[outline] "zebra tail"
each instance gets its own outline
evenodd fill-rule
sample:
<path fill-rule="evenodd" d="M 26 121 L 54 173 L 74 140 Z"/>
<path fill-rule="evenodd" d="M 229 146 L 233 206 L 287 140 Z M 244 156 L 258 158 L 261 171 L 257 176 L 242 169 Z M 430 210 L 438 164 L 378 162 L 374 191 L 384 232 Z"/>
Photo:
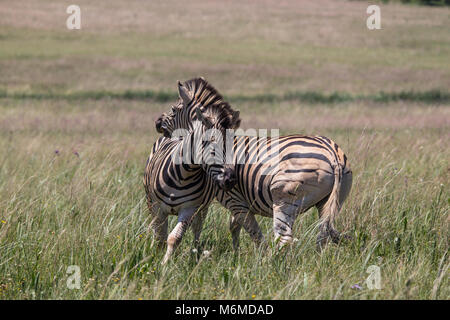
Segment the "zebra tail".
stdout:
<path fill-rule="evenodd" d="M 334 228 L 334 221 L 339 212 L 341 208 L 340 201 L 340 194 L 341 186 L 343 175 L 343 168 L 338 160 L 334 168 L 334 182 L 332 190 L 328 198 L 323 207 L 322 211 L 322 215 L 320 225 L 320 231 L 323 236 L 330 236 L 334 242 L 339 242 L 339 234 Z"/>

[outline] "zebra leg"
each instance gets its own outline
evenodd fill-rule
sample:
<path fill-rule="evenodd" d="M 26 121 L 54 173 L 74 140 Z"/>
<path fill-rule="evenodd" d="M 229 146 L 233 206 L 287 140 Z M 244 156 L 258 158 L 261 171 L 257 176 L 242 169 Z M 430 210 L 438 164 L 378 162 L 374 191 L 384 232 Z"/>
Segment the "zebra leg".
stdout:
<path fill-rule="evenodd" d="M 330 221 L 325 221 L 319 224 L 319 233 L 317 237 L 317 247 L 320 252 L 325 245 L 329 242 L 330 238 L 333 243 L 339 243 L 341 240 L 341 234 L 334 228 L 334 224 Z M 327 209 L 326 210 L 325 204 L 327 201 L 323 201 L 316 205 L 319 213 L 319 219 L 322 219 Z M 324 200 L 328 200 L 328 196 L 327 198 Z"/>
<path fill-rule="evenodd" d="M 236 252 L 239 248 L 239 239 L 240 233 L 242 226 L 241 222 L 237 219 L 237 216 L 240 214 L 233 214 L 233 212 L 230 216 L 230 230 L 232 237 L 233 244 L 233 248 Z"/>
<path fill-rule="evenodd" d="M 168 225 L 168 217 L 166 214 L 159 212 L 159 213 L 155 215 L 150 224 L 150 226 L 153 230 L 157 244 L 158 247 L 160 248 L 164 247 L 165 244 L 167 239 Z"/>
<path fill-rule="evenodd" d="M 278 247 L 281 248 L 286 244 L 291 243 L 293 239 L 292 234 L 292 229 L 295 219 L 295 214 L 297 209 L 299 209 L 295 205 L 287 203 L 283 201 L 274 202 L 273 209 L 273 225 L 275 240 L 276 243 L 278 243 Z"/>
<path fill-rule="evenodd" d="M 257 221 L 256 220 L 254 213 L 250 212 L 244 213 L 246 214 L 241 214 L 242 219 L 244 228 L 258 247 L 259 246 L 264 242 L 264 237 L 262 233 L 259 225 Z"/>
<path fill-rule="evenodd" d="M 351 239 L 351 237 L 347 235 L 342 236 L 334 227 L 334 220 L 339 212 L 351 189 L 352 183 L 352 173 L 349 169 L 349 171 L 343 173 L 343 178 L 339 190 L 339 205 L 331 206 L 330 203 L 330 196 L 328 196 L 319 202 L 316 206 L 318 210 L 319 214 L 319 218 L 324 221 L 320 225 L 319 230 L 319 234 L 317 238 L 317 246 L 320 251 L 327 243 L 331 239 L 335 243 L 339 243 L 342 238 L 347 239 Z M 322 218 L 328 216 L 329 218 L 325 220 Z"/>
<path fill-rule="evenodd" d="M 181 209 L 178 215 L 178 221 L 175 227 L 169 235 L 167 239 L 167 250 L 163 260 L 162 265 L 166 263 L 181 241 L 182 238 L 192 221 L 193 216 L 197 209 L 198 208 L 185 208 Z"/>
<path fill-rule="evenodd" d="M 198 247 L 200 243 L 199 241 L 201 233 L 204 220 L 206 216 L 208 210 L 207 209 L 201 210 L 202 211 L 196 213 L 193 218 L 191 227 L 194 235 L 194 247 Z"/>
<path fill-rule="evenodd" d="M 163 213 L 158 206 L 154 206 L 147 194 L 147 204 L 150 215 L 153 217 L 149 225 L 149 229 L 152 229 L 154 235 L 157 242 L 157 247 L 161 248 L 165 245 L 167 237 L 168 219 L 167 214 Z"/>
<path fill-rule="evenodd" d="M 317 247 L 319 251 L 327 244 L 330 239 L 335 243 L 339 243 L 342 238 L 351 239 L 351 237 L 346 235 L 342 236 L 334 227 L 334 221 L 350 191 L 352 184 L 352 172 L 349 170 L 343 174 L 342 182 L 339 183 L 339 187 L 335 194 L 332 193 L 317 204 L 316 207 L 319 212 L 319 218 L 321 221 L 319 228 L 319 234 L 317 237 Z"/>
<path fill-rule="evenodd" d="M 232 233 L 233 241 L 233 248 L 238 251 L 239 245 L 239 235 L 242 225 L 244 228 L 258 247 L 264 242 L 264 237 L 258 224 L 255 218 L 255 215 L 249 211 L 247 212 L 240 212 L 231 216 L 230 229 Z"/>

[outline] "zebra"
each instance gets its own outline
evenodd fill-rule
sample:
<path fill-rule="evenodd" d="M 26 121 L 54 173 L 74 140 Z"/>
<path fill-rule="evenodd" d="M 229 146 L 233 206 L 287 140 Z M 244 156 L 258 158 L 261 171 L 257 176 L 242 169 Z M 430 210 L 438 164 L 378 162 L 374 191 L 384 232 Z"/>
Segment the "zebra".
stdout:
<path fill-rule="evenodd" d="M 234 186 L 235 180 L 232 169 L 223 165 L 223 159 L 224 153 L 215 152 L 216 149 L 223 150 L 224 141 L 220 139 L 225 130 L 238 128 L 240 123 L 239 112 L 232 109 L 215 90 L 209 90 L 205 88 L 203 97 L 199 97 L 196 112 L 203 118 L 203 123 L 198 121 L 189 125 L 190 130 L 182 137 L 161 137 L 154 143 L 145 168 L 143 181 L 148 208 L 153 216 L 150 226 L 153 230 L 159 247 L 163 246 L 167 240 L 167 250 L 162 262 L 164 264 L 168 261 L 173 252 L 179 244 L 187 228 L 192 224 L 194 236 L 194 243 L 198 244 L 203 222 L 209 204 L 217 193 L 216 189 L 221 188 L 228 190 Z M 171 233 L 167 236 L 169 214 L 178 215 L 178 221 Z M 214 129 L 220 132 L 218 139 L 204 139 L 205 132 L 210 129 Z M 156 127 L 157 131 L 167 130 L 166 124 L 156 121 Z M 170 115 L 174 115 L 177 110 L 183 110 L 180 102 L 172 107 Z M 185 93 L 183 88 L 179 86 L 180 101 Z M 194 159 L 199 153 L 203 153 L 203 159 Z M 212 148 L 218 146 L 222 148 Z"/>
<path fill-rule="evenodd" d="M 279 248 L 293 241 L 292 228 L 297 216 L 315 206 L 319 213 L 319 233 L 317 237 L 317 245 L 320 250 L 330 239 L 338 244 L 342 237 L 334 226 L 334 221 L 349 193 L 352 185 L 352 172 L 346 156 L 340 147 L 332 140 L 323 136 L 294 135 L 274 137 L 239 136 L 235 135 L 232 142 L 233 153 L 231 161 L 237 181 L 231 190 L 216 189 L 216 199 L 225 207 L 231 211 L 230 228 L 234 249 L 238 250 L 240 230 L 243 226 L 255 243 L 260 244 L 265 240 L 255 217 L 256 214 L 273 218 L 273 231 Z M 182 98 L 183 112 L 162 115 L 158 120 L 165 135 L 169 136 L 174 128 L 190 128 L 192 121 L 198 120 L 196 97 L 200 89 L 209 84 L 202 78 L 188 80 L 184 85 L 186 91 Z"/>

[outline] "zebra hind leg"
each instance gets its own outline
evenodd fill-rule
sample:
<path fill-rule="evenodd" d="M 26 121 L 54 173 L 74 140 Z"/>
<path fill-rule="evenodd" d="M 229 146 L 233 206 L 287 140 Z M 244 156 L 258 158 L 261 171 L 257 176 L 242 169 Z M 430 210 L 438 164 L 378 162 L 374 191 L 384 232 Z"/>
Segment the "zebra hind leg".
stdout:
<path fill-rule="evenodd" d="M 319 233 L 317 237 L 317 241 L 316 242 L 318 251 L 322 250 L 330 240 L 334 243 L 339 243 L 341 239 L 341 235 L 338 231 L 334 229 L 332 222 L 327 220 L 323 220 L 326 212 L 325 211 L 330 209 L 325 205 L 329 200 L 329 196 L 320 201 L 316 206 L 318 210 L 319 214 L 319 218 L 321 221 L 319 225 Z"/>
<path fill-rule="evenodd" d="M 345 172 L 343 178 L 339 192 L 339 205 L 330 205 L 330 196 L 328 196 L 315 205 L 319 212 L 319 218 L 321 221 L 319 228 L 319 234 L 317 238 L 317 246 L 319 251 L 327 244 L 330 238 L 332 242 L 339 244 L 342 240 L 350 240 L 353 238 L 349 235 L 343 235 L 334 228 L 334 220 L 340 211 L 344 202 L 346 199 L 351 189 L 352 183 L 352 173 L 349 169 L 349 171 Z"/>
<path fill-rule="evenodd" d="M 334 221 L 326 221 L 321 222 L 319 226 L 319 233 L 317 237 L 317 247 L 318 251 L 322 250 L 330 240 L 335 244 L 339 244 L 343 240 L 350 240 L 353 238 L 348 235 L 344 235 L 337 231 L 334 227 Z M 323 218 L 325 207 L 321 202 L 316 206 L 319 212 L 319 218 Z M 328 198 L 324 199 L 327 200 Z"/>
<path fill-rule="evenodd" d="M 298 208 L 298 207 L 293 204 L 290 204 L 283 201 L 279 201 L 274 203 L 273 208 L 273 227 L 274 231 L 275 241 L 280 249 L 284 247 L 287 244 L 291 243 L 293 239 L 292 234 L 292 230 L 295 219 L 295 214 Z"/>
<path fill-rule="evenodd" d="M 179 210 L 181 211 L 178 214 L 178 221 L 175 227 L 169 235 L 167 239 L 167 250 L 162 262 L 162 264 L 166 264 L 172 254 L 176 249 L 180 243 L 182 238 L 192 221 L 193 216 L 197 209 L 198 208 L 187 208 Z"/>

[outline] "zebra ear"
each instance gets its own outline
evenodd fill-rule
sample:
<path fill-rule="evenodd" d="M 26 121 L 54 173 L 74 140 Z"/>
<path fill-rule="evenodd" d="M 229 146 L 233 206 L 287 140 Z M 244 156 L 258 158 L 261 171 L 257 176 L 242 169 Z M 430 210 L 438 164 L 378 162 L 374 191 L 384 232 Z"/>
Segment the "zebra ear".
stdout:
<path fill-rule="evenodd" d="M 182 100 L 185 105 L 189 105 L 189 104 L 192 100 L 192 98 L 189 92 L 183 85 L 179 80 L 178 82 L 178 90 L 179 96 Z"/>

